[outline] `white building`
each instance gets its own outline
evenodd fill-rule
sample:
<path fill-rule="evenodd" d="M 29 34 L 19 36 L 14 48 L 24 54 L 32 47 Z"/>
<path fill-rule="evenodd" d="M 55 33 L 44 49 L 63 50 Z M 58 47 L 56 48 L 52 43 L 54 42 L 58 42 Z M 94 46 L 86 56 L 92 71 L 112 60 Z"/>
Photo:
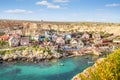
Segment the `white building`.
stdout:
<path fill-rule="evenodd" d="M 81 38 L 84 39 L 89 39 L 90 37 L 90 35 L 89 34 L 85 32 L 82 36 Z"/>
<path fill-rule="evenodd" d="M 112 41 L 114 42 L 112 43 L 115 43 L 120 44 L 120 40 L 116 39 Z"/>
<path fill-rule="evenodd" d="M 80 40 L 78 42 L 77 48 L 79 49 L 84 47 L 84 43 Z"/>
<path fill-rule="evenodd" d="M 9 40 L 9 44 L 11 47 L 15 47 L 19 45 L 20 40 L 15 38 L 16 37 L 11 37 Z"/>
<path fill-rule="evenodd" d="M 92 36 L 93 40 L 94 38 L 94 43 L 97 44 L 103 43 L 102 42 L 101 37 L 99 33 L 93 33 Z"/>

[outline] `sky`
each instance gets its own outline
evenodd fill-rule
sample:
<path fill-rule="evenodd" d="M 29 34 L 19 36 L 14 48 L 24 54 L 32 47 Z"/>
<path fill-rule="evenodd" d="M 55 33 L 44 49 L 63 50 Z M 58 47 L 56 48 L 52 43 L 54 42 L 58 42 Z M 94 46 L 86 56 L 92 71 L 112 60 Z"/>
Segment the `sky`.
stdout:
<path fill-rule="evenodd" d="M 29 20 L 33 20 L 42 21 L 40 20 L 47 21 L 65 21 L 84 22 L 111 22 L 120 23 L 120 0 L 0 0 L 0 19 L 6 19 Z"/>

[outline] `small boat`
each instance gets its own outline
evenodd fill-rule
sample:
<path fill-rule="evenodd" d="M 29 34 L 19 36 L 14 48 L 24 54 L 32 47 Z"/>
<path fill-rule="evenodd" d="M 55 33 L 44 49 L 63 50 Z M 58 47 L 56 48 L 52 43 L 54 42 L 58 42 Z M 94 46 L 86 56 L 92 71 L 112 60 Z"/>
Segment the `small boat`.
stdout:
<path fill-rule="evenodd" d="M 93 63 L 93 61 L 88 61 L 88 65 L 89 64 Z"/>
<path fill-rule="evenodd" d="M 64 66 L 64 64 L 62 63 L 57 64 L 60 66 Z"/>

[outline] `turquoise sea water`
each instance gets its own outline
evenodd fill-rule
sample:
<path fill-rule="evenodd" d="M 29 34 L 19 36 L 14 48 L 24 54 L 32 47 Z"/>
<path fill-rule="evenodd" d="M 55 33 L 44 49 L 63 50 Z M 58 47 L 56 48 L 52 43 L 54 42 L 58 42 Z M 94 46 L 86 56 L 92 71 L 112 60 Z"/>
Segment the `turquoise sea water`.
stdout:
<path fill-rule="evenodd" d="M 72 77 L 78 73 L 82 72 L 84 69 L 94 64 L 92 63 L 88 64 L 88 61 L 94 56 L 84 56 L 80 57 L 68 58 L 59 60 L 55 60 L 48 62 L 42 62 L 38 64 L 26 63 L 18 63 L 13 65 L 11 64 L 0 64 L 0 80 L 71 80 Z M 64 64 L 64 66 L 61 66 L 58 64 L 62 64 L 60 63 Z"/>

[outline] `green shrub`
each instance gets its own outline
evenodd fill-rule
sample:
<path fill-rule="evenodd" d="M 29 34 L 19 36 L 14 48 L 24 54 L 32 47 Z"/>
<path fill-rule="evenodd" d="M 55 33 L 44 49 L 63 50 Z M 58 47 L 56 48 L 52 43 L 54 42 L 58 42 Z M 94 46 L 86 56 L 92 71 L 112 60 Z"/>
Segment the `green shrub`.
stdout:
<path fill-rule="evenodd" d="M 106 57 L 108 58 L 105 58 L 102 62 L 98 63 L 96 61 L 97 66 L 95 68 L 94 66 L 94 70 L 91 70 L 91 68 L 93 69 L 93 67 L 89 68 L 90 69 L 87 69 L 88 74 L 90 75 L 89 79 L 85 76 L 82 74 L 78 74 L 78 78 L 81 78 L 81 80 L 120 80 L 120 49 L 111 54 Z"/>
<path fill-rule="evenodd" d="M 0 48 L 8 48 L 9 47 L 9 43 L 4 41 L 0 41 Z"/>
<path fill-rule="evenodd" d="M 100 34 L 102 38 L 106 38 L 111 36 L 111 34 L 103 32 L 100 32 Z"/>

